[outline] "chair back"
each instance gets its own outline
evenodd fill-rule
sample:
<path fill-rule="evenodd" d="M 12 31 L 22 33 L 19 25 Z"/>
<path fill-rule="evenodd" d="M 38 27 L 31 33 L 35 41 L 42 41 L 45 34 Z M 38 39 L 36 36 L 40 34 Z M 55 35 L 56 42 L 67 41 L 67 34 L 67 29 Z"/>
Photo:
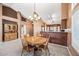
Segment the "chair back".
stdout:
<path fill-rule="evenodd" d="M 50 37 L 50 36 L 49 34 L 46 38 L 47 41 L 46 41 L 45 45 L 48 45 Z"/>
<path fill-rule="evenodd" d="M 22 44 L 23 46 L 27 46 L 28 45 L 26 39 L 26 38 L 30 36 L 24 35 L 24 38 L 22 40 Z"/>
<path fill-rule="evenodd" d="M 46 33 L 40 35 L 43 37 L 48 38 L 49 38 L 49 34 L 44 34 Z"/>
<path fill-rule="evenodd" d="M 36 34 L 38 35 L 36 36 L 41 37 L 41 34 L 39 33 Z"/>

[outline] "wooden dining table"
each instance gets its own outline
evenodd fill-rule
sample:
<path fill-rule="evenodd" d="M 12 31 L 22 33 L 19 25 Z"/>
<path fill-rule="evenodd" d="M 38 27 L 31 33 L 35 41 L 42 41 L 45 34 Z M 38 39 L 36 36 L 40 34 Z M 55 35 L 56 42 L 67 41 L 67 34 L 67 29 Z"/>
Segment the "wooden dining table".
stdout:
<path fill-rule="evenodd" d="M 42 37 L 32 36 L 28 36 L 30 37 L 26 37 L 25 39 L 28 44 L 35 45 L 40 45 L 44 44 L 47 40 L 46 38 Z"/>
<path fill-rule="evenodd" d="M 44 45 L 47 41 L 47 38 L 35 36 L 28 36 L 30 37 L 25 37 L 25 39 L 28 45 L 30 45 L 34 47 L 34 56 L 35 54 L 36 56 L 35 51 L 37 51 L 40 45 Z"/>

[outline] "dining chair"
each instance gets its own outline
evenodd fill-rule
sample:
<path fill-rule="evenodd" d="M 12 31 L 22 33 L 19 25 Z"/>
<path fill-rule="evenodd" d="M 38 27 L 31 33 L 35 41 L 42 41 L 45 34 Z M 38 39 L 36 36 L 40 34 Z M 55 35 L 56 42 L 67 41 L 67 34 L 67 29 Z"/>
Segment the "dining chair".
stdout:
<path fill-rule="evenodd" d="M 50 55 L 49 49 L 48 46 L 49 41 L 50 37 L 49 35 L 44 38 L 46 38 L 46 42 L 42 45 L 39 46 L 39 48 L 42 52 L 42 49 L 45 50 L 46 56 L 47 54 Z"/>
<path fill-rule="evenodd" d="M 39 37 L 41 37 L 41 34 L 39 33 L 36 35 Z"/>
<path fill-rule="evenodd" d="M 23 46 L 21 55 L 22 57 L 23 51 L 28 51 L 28 44 L 25 39 L 26 37 L 26 35 L 24 35 L 24 38 L 22 40 L 22 46 Z"/>
<path fill-rule="evenodd" d="M 26 38 L 31 36 L 27 35 L 29 36 L 25 35 L 24 34 L 24 38 L 22 42 L 24 43 L 22 43 L 23 47 L 21 56 L 23 53 L 23 51 L 29 52 L 34 51 L 34 46 L 28 43 L 26 39 L 28 39 Z"/>

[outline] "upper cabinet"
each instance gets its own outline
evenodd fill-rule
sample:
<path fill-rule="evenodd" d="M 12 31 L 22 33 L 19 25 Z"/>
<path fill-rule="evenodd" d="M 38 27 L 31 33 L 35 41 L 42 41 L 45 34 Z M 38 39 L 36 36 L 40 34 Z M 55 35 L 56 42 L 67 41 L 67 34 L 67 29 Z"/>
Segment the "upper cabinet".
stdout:
<path fill-rule="evenodd" d="M 71 20 L 71 4 L 69 3 L 62 3 L 61 6 L 61 29 L 65 29 L 70 28 L 71 22 L 70 24 Z"/>
<path fill-rule="evenodd" d="M 61 6 L 61 19 L 66 19 L 68 16 L 68 3 L 62 3 Z"/>
<path fill-rule="evenodd" d="M 42 31 L 51 32 L 59 32 L 61 27 L 60 28 L 60 24 L 46 24 L 46 26 L 42 26 Z"/>
<path fill-rule="evenodd" d="M 62 3 L 61 6 L 61 29 L 67 29 L 67 25 L 68 15 L 68 3 Z"/>
<path fill-rule="evenodd" d="M 67 19 L 62 19 L 61 24 L 61 29 L 67 29 Z"/>

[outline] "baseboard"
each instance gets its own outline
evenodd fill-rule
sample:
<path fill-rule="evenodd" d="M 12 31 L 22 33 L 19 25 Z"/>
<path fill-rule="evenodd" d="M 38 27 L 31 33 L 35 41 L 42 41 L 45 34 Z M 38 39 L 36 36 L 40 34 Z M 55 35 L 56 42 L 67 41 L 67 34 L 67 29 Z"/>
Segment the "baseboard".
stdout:
<path fill-rule="evenodd" d="M 68 51 L 71 57 L 72 56 L 79 56 L 78 52 L 77 52 L 71 45 L 67 47 Z"/>

